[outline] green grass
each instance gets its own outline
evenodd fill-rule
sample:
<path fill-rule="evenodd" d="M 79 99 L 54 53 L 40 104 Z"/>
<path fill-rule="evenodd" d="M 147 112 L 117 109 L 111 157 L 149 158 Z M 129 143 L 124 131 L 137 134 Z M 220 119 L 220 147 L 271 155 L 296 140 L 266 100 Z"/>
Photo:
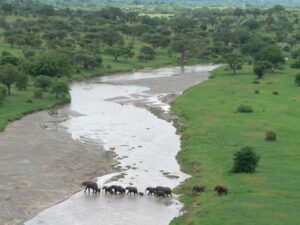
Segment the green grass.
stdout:
<path fill-rule="evenodd" d="M 8 122 L 18 119 L 22 118 L 26 114 L 33 112 L 50 108 L 56 105 L 66 103 L 70 101 L 70 97 L 68 96 L 64 98 L 56 98 L 49 93 L 45 92 L 42 99 L 34 99 L 33 95 L 35 88 L 31 85 L 24 91 L 20 91 L 14 88 L 12 88 L 11 96 L 7 96 L 5 100 L 0 104 L 0 131 L 4 130 Z M 33 102 L 29 103 L 31 102 L 27 100 L 31 100 Z"/>
<path fill-rule="evenodd" d="M 300 142 L 300 87 L 296 87 L 294 83 L 294 77 L 297 71 L 287 68 L 274 74 L 268 74 L 257 84 L 252 84 L 255 79 L 251 67 L 246 67 L 236 75 L 232 75 L 230 71 L 225 71 L 223 67 L 213 72 L 213 78 L 184 92 L 184 94 L 173 102 L 172 108 L 180 117 L 180 121 L 184 124 L 177 130 L 182 132 L 182 148 L 177 157 L 183 171 L 193 176 L 176 189 L 176 193 L 185 194 L 179 199 L 184 203 L 186 212 L 183 216 L 174 219 L 170 224 L 233 225 L 267 225 L 300 224 L 300 194 L 299 190 L 300 158 L 299 150 Z M 246 145 L 252 145 L 261 157 L 256 174 L 234 174 L 230 173 L 233 163 L 233 153 Z M 219 197 L 213 194 L 214 185 L 227 185 L 229 189 L 229 196 Z M 196 184 L 207 184 L 207 191 L 196 197 L 191 195 L 192 186 Z M 278 138 L 277 142 L 265 142 L 265 133 L 270 130 L 276 131 Z M 236 108 L 242 104 L 250 106 L 254 109 L 254 113 L 237 113 Z M 274 95 L 272 91 L 278 91 L 280 95 Z M 254 90 L 259 90 L 261 94 L 255 94 Z"/>

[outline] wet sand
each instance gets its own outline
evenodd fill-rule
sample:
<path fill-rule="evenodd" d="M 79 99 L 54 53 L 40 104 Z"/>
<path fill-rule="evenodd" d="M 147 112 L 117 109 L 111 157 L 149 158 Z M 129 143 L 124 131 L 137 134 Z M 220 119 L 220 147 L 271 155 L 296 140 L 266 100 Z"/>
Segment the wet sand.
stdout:
<path fill-rule="evenodd" d="M 5 210 L 0 211 L 0 224 L 20 224 L 44 209 L 66 198 L 79 189 L 81 181 L 122 169 L 125 173 L 118 173 L 117 183 L 128 184 L 133 183 L 139 187 L 144 188 L 146 179 L 140 179 L 150 175 L 152 179 L 147 179 L 150 183 L 156 185 L 162 182 L 174 187 L 187 177 L 179 171 L 175 156 L 179 148 L 179 137 L 176 136 L 174 127 L 162 121 L 173 121 L 177 118 L 169 110 L 168 103 L 182 93 L 185 89 L 207 79 L 210 71 L 217 66 L 200 66 L 189 66 L 183 71 L 180 67 L 156 69 L 97 78 L 76 85 L 83 90 L 76 95 L 76 90 L 72 95 L 72 102 L 70 106 L 66 106 L 59 110 L 59 116 L 51 116 L 46 112 L 41 112 L 30 115 L 9 125 L 5 132 L 0 133 L 0 152 L 1 156 L 0 176 L 2 183 L 0 187 L 0 207 Z M 178 215 L 180 207 L 176 199 L 172 200 L 142 199 L 130 198 L 126 200 L 115 199 L 109 196 L 100 196 L 106 201 L 94 201 L 98 198 L 86 198 L 79 192 L 67 200 L 44 211 L 26 224 L 67 224 L 71 221 L 76 224 L 95 224 L 96 219 L 95 215 L 108 217 L 97 224 L 127 224 L 114 217 L 126 210 L 128 222 L 140 224 L 153 224 L 153 219 L 157 218 L 156 224 L 167 224 L 174 216 Z M 165 156 L 169 158 L 168 163 L 163 163 L 166 169 L 148 172 L 149 163 L 143 163 L 144 159 L 155 160 L 152 156 L 157 153 L 147 151 L 147 143 L 160 138 L 155 129 L 148 133 L 152 128 L 165 127 L 166 139 L 157 144 L 173 140 L 173 145 L 161 149 L 171 149 Z M 118 131 L 132 126 L 124 127 L 125 123 L 135 123 L 134 119 L 123 122 L 119 117 L 124 116 L 129 118 L 126 113 L 137 113 L 142 121 L 150 121 L 123 133 Z M 92 96 L 96 104 L 98 98 L 104 95 L 106 99 L 100 108 L 90 108 L 90 114 L 85 115 L 84 103 Z M 113 167 L 114 162 L 112 150 L 118 155 L 119 166 Z M 144 108 L 164 120 L 156 120 L 144 110 Z M 99 178 L 98 184 L 107 183 L 108 176 Z M 142 137 L 137 135 L 140 140 L 136 141 L 134 133 L 143 133 Z M 111 207 L 120 207 L 115 212 L 110 215 Z M 144 207 L 149 207 L 153 212 L 150 216 Z M 84 223 L 80 222 L 80 218 L 91 218 Z M 92 117 L 100 115 L 103 120 L 99 120 Z M 123 115 L 113 113 L 126 110 Z M 89 94 L 84 97 L 83 89 Z M 97 91 L 97 84 L 103 85 Z M 113 126 L 105 121 L 115 122 Z M 105 102 L 118 104 L 106 105 Z M 102 109 L 107 107 L 113 107 L 108 110 Z M 142 109 L 132 108 L 132 105 Z M 144 151 L 135 151 L 140 148 Z M 129 217 L 135 218 L 132 222 Z M 110 91 L 118 93 L 109 94 Z"/>
<path fill-rule="evenodd" d="M 25 117 L 8 125 L 5 131 L 0 133 L 0 197 L 0 224 L 4 225 L 23 224 L 23 222 L 32 217 L 42 210 L 68 197 L 73 193 L 81 189 L 80 184 L 83 180 L 90 179 L 112 171 L 112 164 L 116 163 L 113 159 L 113 153 L 102 150 L 101 146 L 97 145 L 79 142 L 72 139 L 70 135 L 64 132 L 45 128 L 46 125 L 62 119 L 51 116 L 46 112 L 38 112 Z"/>

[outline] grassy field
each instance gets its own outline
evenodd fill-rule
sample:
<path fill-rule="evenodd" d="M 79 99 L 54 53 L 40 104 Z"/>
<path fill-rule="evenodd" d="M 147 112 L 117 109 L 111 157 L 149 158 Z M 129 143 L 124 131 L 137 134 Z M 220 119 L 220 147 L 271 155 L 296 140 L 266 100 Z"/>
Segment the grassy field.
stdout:
<path fill-rule="evenodd" d="M 222 67 L 213 72 L 213 78 L 188 90 L 172 104 L 172 109 L 180 116 L 180 120 L 183 124 L 178 130 L 182 135 L 182 149 L 177 157 L 183 171 L 193 176 L 176 189 L 177 193 L 184 194 L 181 199 L 185 206 L 186 213 L 182 216 L 173 220 L 171 224 L 232 225 L 283 225 L 300 224 L 300 193 L 299 189 L 300 159 L 299 149 L 300 143 L 300 88 L 294 85 L 294 76 L 298 71 L 286 68 L 273 74 L 268 74 L 258 84 L 252 83 L 255 79 L 251 67 L 246 67 L 236 75 L 232 75 L 231 71 L 227 71 Z M 241 148 L 248 145 L 253 146 L 261 158 L 256 174 L 234 174 L 230 173 L 233 163 L 233 153 Z M 228 185 L 229 191 L 229 196 L 219 197 L 213 193 L 214 185 Z M 199 196 L 192 196 L 191 191 L 194 184 L 207 184 L 207 191 Z M 278 138 L 277 142 L 265 142 L 265 133 L 271 130 L 276 131 Z M 237 113 L 236 108 L 242 104 L 253 107 L 254 113 Z M 254 94 L 255 90 L 259 90 L 259 94 Z M 278 96 L 272 93 L 277 90 Z"/>

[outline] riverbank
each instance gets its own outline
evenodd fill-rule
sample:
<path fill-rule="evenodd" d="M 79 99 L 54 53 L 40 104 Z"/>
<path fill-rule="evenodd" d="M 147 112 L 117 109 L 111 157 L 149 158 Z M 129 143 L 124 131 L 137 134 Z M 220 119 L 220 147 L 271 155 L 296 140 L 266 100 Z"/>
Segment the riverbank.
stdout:
<path fill-rule="evenodd" d="M 13 84 L 12 91 L 12 95 L 5 98 L 3 102 L 0 105 L 0 132 L 3 131 L 9 122 L 19 119 L 26 115 L 30 113 L 48 109 L 55 107 L 53 106 L 61 105 L 67 103 L 71 100 L 69 95 L 64 98 L 56 98 L 48 92 L 43 92 L 43 98 L 39 99 L 33 97 L 35 89 L 34 85 L 32 80 L 26 89 L 27 90 L 17 90 Z M 145 62 L 141 62 L 136 58 L 125 60 L 114 61 L 111 56 L 103 55 L 103 68 L 95 70 L 83 70 L 78 73 L 73 73 L 69 79 L 69 82 L 76 81 L 81 81 L 85 79 L 100 76 L 117 73 L 134 71 L 139 70 L 143 68 L 157 68 L 167 66 L 175 66 L 179 64 L 175 55 L 170 57 L 164 49 L 162 49 L 157 52 L 158 53 L 154 60 L 147 61 Z M 188 59 L 186 62 L 187 65 L 194 64 L 198 63 L 198 60 L 194 59 Z M 110 69 L 107 68 L 107 65 L 110 65 Z M 138 52 L 138 49 L 135 50 Z"/>
<path fill-rule="evenodd" d="M 177 157 L 183 172 L 189 173 L 192 177 L 176 188 L 176 192 L 184 195 L 180 199 L 184 204 L 185 214 L 171 222 L 172 225 L 188 224 L 217 225 L 215 224 L 230 225 L 294 224 L 300 224 L 299 213 L 300 197 L 298 189 L 300 182 L 298 178 L 300 173 L 299 158 L 299 120 L 300 108 L 299 87 L 295 86 L 294 81 L 297 71 L 289 68 L 272 74 L 268 74 L 262 79 L 257 82 L 250 66 L 248 66 L 233 76 L 230 71 L 225 71 L 223 67 L 213 71 L 211 79 L 187 90 L 173 102 L 172 109 L 177 114 L 182 125 L 178 128 L 178 132 L 182 133 L 181 143 L 182 147 Z M 230 173 L 233 163 L 233 153 L 241 148 L 248 145 L 253 146 L 261 158 L 256 174 L 234 174 Z M 227 185 L 229 189 L 229 195 L 225 197 L 214 196 L 213 189 L 215 185 Z M 207 184 L 207 191 L 196 197 L 190 193 L 194 184 Z M 265 133 L 270 130 L 276 131 L 279 139 L 275 142 L 265 142 Z M 237 107 L 242 104 L 247 105 L 253 108 L 254 112 L 244 114 L 236 112 Z"/>

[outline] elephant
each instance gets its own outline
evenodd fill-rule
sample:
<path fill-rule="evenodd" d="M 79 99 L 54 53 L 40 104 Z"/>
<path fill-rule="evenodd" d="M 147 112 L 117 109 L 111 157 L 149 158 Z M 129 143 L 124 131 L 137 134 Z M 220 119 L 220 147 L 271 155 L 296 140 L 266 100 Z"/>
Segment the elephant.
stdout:
<path fill-rule="evenodd" d="M 129 187 L 126 187 L 127 192 L 128 190 L 127 194 L 129 194 L 133 193 L 134 195 L 138 195 L 138 191 L 136 187 L 132 187 L 128 186 Z"/>
<path fill-rule="evenodd" d="M 148 190 L 148 195 L 156 194 L 155 193 L 155 188 L 151 187 L 147 187 L 145 191 L 145 194 Z"/>
<path fill-rule="evenodd" d="M 156 193 L 158 191 L 164 191 L 166 196 L 168 197 L 170 195 L 172 198 L 172 192 L 171 188 L 167 187 L 157 186 L 155 189 Z"/>
<path fill-rule="evenodd" d="M 228 188 L 225 186 L 219 185 L 215 187 L 214 190 L 215 191 L 219 192 L 218 193 L 218 195 L 223 195 L 223 192 L 226 196 L 228 193 Z"/>
<path fill-rule="evenodd" d="M 142 192 L 138 192 L 139 196 L 144 196 L 144 193 Z"/>
<path fill-rule="evenodd" d="M 95 190 L 95 194 L 100 194 L 101 190 L 100 188 L 95 188 L 97 189 L 93 190 L 93 194 L 94 192 Z"/>
<path fill-rule="evenodd" d="M 206 187 L 205 185 L 195 185 L 193 188 L 193 194 L 197 194 L 199 192 L 204 192 Z"/>
<path fill-rule="evenodd" d="M 115 194 L 120 193 L 121 194 L 125 194 L 126 191 L 123 187 L 119 186 L 113 185 L 112 188 L 113 189 Z"/>
<path fill-rule="evenodd" d="M 165 197 L 166 195 L 169 196 L 164 192 L 166 191 L 160 190 L 156 191 L 155 190 L 155 195 L 158 197 Z"/>
<path fill-rule="evenodd" d="M 114 194 L 113 190 L 111 186 L 107 187 L 109 186 L 105 186 L 101 189 L 105 190 L 105 194 L 110 193 L 110 194 Z"/>
<path fill-rule="evenodd" d="M 85 187 L 84 193 L 86 193 L 87 189 L 90 194 L 90 189 L 94 190 L 93 191 L 93 194 L 98 188 L 98 186 L 96 182 L 90 181 L 86 181 L 82 183 L 82 186 L 86 186 Z"/>

